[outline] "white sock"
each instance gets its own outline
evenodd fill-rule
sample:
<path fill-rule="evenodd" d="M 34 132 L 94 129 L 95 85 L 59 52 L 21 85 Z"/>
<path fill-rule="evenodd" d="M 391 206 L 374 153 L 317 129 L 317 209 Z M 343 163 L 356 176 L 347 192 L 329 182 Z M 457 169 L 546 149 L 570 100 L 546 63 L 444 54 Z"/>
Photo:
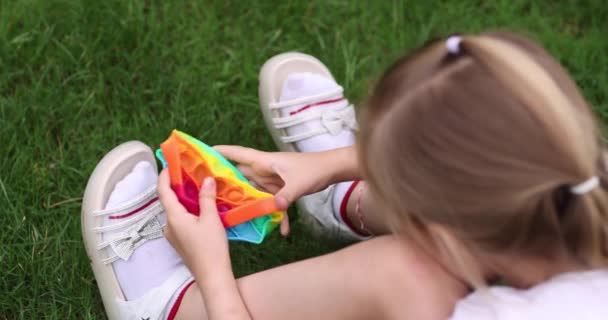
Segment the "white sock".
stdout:
<path fill-rule="evenodd" d="M 342 203 L 347 192 L 352 185 L 353 181 L 346 182 L 342 182 L 335 185 L 334 193 L 332 201 L 334 215 L 338 221 L 342 221 L 341 211 L 340 213 Z"/>
<path fill-rule="evenodd" d="M 148 241 L 136 249 L 128 260 L 118 260 L 112 263 L 113 268 L 126 300 L 134 300 L 144 295 L 151 289 L 160 285 L 183 263 L 181 258 L 166 239 L 162 237 Z M 131 172 L 116 184 L 106 205 L 106 209 L 114 208 L 136 196 L 157 182 L 158 174 L 149 162 L 143 161 L 136 164 Z M 103 225 L 114 224 L 116 220 L 111 220 L 106 217 Z M 166 217 L 164 213 L 159 216 L 161 223 L 165 223 Z M 104 237 L 112 233 L 108 232 Z"/>
<path fill-rule="evenodd" d="M 294 73 L 289 75 L 284 82 L 281 93 L 280 101 L 285 101 L 318 94 L 329 91 L 339 86 L 334 80 L 321 75 L 305 72 L 307 73 Z M 302 152 L 316 152 L 339 148 L 353 145 L 355 142 L 355 136 L 353 132 L 349 130 L 344 130 L 336 135 L 332 135 L 328 133 L 302 140 L 295 143 L 297 149 Z M 336 184 L 333 197 L 333 210 L 334 216 L 338 221 L 342 221 L 340 213 L 340 208 L 343 198 L 353 181 Z M 287 128 L 287 134 L 292 135 L 322 128 L 321 120 L 313 120 L 291 127 Z M 313 108 L 336 109 L 345 107 L 349 103 L 345 99 L 337 102 L 325 104 Z M 292 112 L 298 110 L 306 105 L 306 103 L 282 109 L 280 114 L 285 117 Z M 334 97 L 324 100 L 332 100 L 343 97 L 340 93 Z"/>

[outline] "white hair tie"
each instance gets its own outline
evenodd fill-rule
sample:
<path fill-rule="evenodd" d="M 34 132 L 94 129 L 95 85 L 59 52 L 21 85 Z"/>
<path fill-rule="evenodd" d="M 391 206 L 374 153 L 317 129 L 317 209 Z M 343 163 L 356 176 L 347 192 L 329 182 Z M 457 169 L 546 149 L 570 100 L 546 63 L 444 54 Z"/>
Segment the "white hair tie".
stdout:
<path fill-rule="evenodd" d="M 600 180 L 597 176 L 593 176 L 587 180 L 577 185 L 571 186 L 570 190 L 573 194 L 582 195 L 587 193 L 591 191 L 600 185 Z"/>
<path fill-rule="evenodd" d="M 459 36 L 450 36 L 446 41 L 446 47 L 447 51 L 451 54 L 456 55 L 460 53 L 460 44 L 462 40 L 463 39 Z"/>

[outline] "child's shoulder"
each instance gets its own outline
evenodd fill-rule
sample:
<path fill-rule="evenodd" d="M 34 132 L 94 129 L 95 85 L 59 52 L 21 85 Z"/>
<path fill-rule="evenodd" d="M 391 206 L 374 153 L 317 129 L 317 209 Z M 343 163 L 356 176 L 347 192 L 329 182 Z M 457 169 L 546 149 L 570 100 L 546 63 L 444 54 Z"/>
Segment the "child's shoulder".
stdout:
<path fill-rule="evenodd" d="M 494 286 L 486 290 L 479 290 L 472 293 L 457 303 L 454 313 L 450 319 L 455 320 L 468 319 L 472 320 L 479 319 L 516 319 L 520 320 L 531 319 L 575 319 L 579 320 L 608 319 L 608 273 L 608 269 L 590 271 L 565 273 L 531 288 L 523 290 L 502 286 Z"/>

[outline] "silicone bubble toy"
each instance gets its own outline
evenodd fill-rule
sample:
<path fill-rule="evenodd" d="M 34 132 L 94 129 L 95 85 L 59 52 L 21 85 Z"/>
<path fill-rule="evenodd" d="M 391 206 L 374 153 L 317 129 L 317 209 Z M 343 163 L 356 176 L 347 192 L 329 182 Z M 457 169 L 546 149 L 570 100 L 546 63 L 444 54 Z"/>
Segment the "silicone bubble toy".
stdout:
<path fill-rule="evenodd" d="M 274 198 L 271 194 L 260 191 L 251 186 L 246 178 L 228 161 L 214 149 L 200 141 L 178 130 L 174 130 L 166 141 L 161 144 L 160 148 L 156 153 L 157 157 L 162 163 L 164 167 L 168 167 L 172 188 L 183 206 L 192 214 L 199 215 L 198 193 L 205 177 L 212 176 L 216 179 L 217 193 L 216 203 L 220 217 L 227 230 L 229 240 L 243 241 L 259 244 L 280 222 L 284 216 L 284 212 L 279 211 L 276 207 Z"/>

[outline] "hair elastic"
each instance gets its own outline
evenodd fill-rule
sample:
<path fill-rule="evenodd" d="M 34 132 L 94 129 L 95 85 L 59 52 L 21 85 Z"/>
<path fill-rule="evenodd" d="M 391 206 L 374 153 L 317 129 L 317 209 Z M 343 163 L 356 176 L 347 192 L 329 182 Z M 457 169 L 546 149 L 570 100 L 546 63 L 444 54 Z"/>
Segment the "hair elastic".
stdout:
<path fill-rule="evenodd" d="M 450 36 L 446 41 L 446 48 L 449 54 L 451 54 L 456 55 L 460 53 L 460 44 L 462 40 L 463 39 L 459 36 Z"/>
<path fill-rule="evenodd" d="M 594 189 L 600 185 L 600 180 L 597 176 L 593 176 L 587 180 L 577 185 L 571 186 L 570 190 L 573 194 L 582 195 L 587 193 Z"/>

